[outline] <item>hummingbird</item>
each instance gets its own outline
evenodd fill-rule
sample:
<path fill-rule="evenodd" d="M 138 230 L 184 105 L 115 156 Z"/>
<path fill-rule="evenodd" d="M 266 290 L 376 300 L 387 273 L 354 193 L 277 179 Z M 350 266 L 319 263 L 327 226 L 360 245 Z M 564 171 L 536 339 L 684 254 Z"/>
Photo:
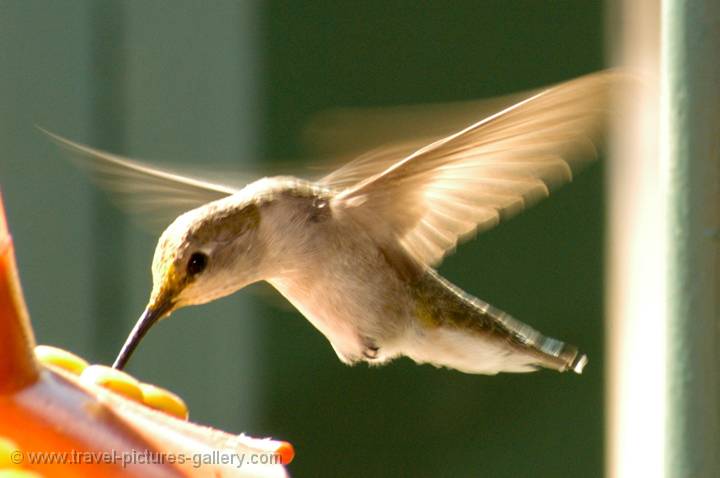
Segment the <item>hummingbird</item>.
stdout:
<path fill-rule="evenodd" d="M 149 192 L 155 200 L 184 205 L 186 209 L 160 235 L 151 264 L 153 288 L 147 305 L 112 365 L 121 370 L 151 326 L 180 308 L 210 302 L 259 281 L 267 281 L 326 337 L 340 360 L 347 364 L 366 362 L 378 366 L 399 357 L 474 374 L 533 371 L 542 368 L 580 373 L 589 359 L 574 346 L 548 336 L 463 290 L 438 274 L 436 267 L 465 238 L 492 228 L 549 195 L 557 187 L 571 180 L 577 168 L 597 158 L 597 147 L 606 124 L 611 94 L 620 81 L 618 72 L 604 71 L 552 86 L 402 156 L 396 148 L 381 149 L 360 156 L 315 181 L 289 176 L 264 177 L 241 188 L 181 175 L 79 144 L 44 130 L 53 139 L 79 157 L 113 189 L 136 200 Z"/>

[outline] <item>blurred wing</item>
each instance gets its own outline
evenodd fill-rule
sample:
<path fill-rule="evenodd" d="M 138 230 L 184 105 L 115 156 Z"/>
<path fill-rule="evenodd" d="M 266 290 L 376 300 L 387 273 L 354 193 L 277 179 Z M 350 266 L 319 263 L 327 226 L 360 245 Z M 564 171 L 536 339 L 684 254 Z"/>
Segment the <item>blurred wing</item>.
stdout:
<path fill-rule="evenodd" d="M 355 157 L 350 161 L 320 179 L 319 182 L 332 189 L 339 190 L 347 189 L 372 176 L 384 171 L 404 157 L 439 138 L 434 137 L 422 138 L 423 137 L 401 143 L 384 145 Z"/>
<path fill-rule="evenodd" d="M 314 116 L 302 133 L 304 142 L 316 156 L 329 157 L 343 157 L 369 151 L 380 151 L 387 145 L 415 147 L 409 150 L 407 154 L 433 141 L 449 135 L 483 118 L 514 104 L 539 92 L 539 89 L 508 95 L 478 100 L 417 105 L 405 105 L 389 107 L 361 107 L 337 108 L 322 112 Z M 336 170 L 335 176 L 341 172 Z"/>
<path fill-rule="evenodd" d="M 327 185 L 346 184 L 345 178 L 365 178 L 342 191 L 333 199 L 333 206 L 350 214 L 381 237 L 389 231 L 418 262 L 435 266 L 464 237 L 474 232 L 487 230 L 548 195 L 551 190 L 572 179 L 573 170 L 597 156 L 595 145 L 601 135 L 608 111 L 611 91 L 625 76 L 620 73 L 609 71 L 590 75 L 553 87 L 505 109 L 452 135 L 425 146 L 399 161 L 391 161 L 391 155 L 359 159 L 325 179 Z"/>
<path fill-rule="evenodd" d="M 38 128 L 70 153 L 70 157 L 88 173 L 93 181 L 111 193 L 114 198 L 125 208 L 166 225 L 180 214 L 208 202 L 222 198 L 237 192 L 238 188 L 193 178 L 156 168 L 128 159 L 73 142 L 41 128 Z"/>

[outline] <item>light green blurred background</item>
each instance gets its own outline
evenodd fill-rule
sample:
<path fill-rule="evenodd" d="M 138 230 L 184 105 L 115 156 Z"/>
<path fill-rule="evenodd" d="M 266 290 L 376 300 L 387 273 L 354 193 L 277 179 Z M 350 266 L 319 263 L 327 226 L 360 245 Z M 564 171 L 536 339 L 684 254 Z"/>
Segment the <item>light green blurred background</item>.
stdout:
<path fill-rule="evenodd" d="M 156 236 L 131 223 L 32 126 L 38 124 L 75 140 L 134 157 L 204 168 L 272 164 L 272 158 L 301 157 L 300 131 L 314 113 L 336 106 L 392 105 L 481 98 L 546 85 L 603 67 L 603 12 L 601 2 L 516 0 L 423 2 L 397 1 L 214 1 L 0 0 L 0 179 L 38 342 L 67 347 L 94 362 L 110 363 L 146 302 L 150 287 L 149 266 Z M 138 377 L 176 390 L 188 401 L 193 419 L 231 431 L 284 438 L 296 445 L 297 457 L 290 469 L 293 476 L 491 476 L 601 476 L 603 471 L 603 205 L 602 164 L 597 164 L 547 202 L 462 247 L 442 265 L 441 272 L 461 287 L 553 336 L 575 343 L 588 353 L 591 362 L 582 376 L 544 372 L 527 375 L 472 376 L 401 360 L 382 368 L 345 367 L 326 342 L 298 313 L 280 310 L 243 292 L 204 307 L 182 310 L 150 332 L 128 369 Z"/>

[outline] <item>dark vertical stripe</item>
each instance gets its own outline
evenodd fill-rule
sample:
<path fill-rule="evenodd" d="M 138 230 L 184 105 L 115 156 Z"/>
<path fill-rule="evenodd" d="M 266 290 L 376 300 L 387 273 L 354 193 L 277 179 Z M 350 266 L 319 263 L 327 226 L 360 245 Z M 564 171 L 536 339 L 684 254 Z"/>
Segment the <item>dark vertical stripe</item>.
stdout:
<path fill-rule="evenodd" d="M 114 207 L 103 192 L 98 190 L 93 194 L 93 223 L 94 249 L 88 252 L 92 261 L 92 293 L 94 321 L 94 346 L 97 352 L 94 356 L 106 362 L 111 362 L 128 330 L 128 323 L 126 303 L 127 277 L 124 258 L 127 248 L 125 233 L 125 219 L 122 212 Z M 94 76 L 89 92 L 92 96 L 91 129 L 94 145 L 113 152 L 123 152 L 125 143 L 126 131 L 126 105 L 125 9 L 123 3 L 110 0 L 99 0 L 91 3 L 91 37 L 90 51 Z"/>

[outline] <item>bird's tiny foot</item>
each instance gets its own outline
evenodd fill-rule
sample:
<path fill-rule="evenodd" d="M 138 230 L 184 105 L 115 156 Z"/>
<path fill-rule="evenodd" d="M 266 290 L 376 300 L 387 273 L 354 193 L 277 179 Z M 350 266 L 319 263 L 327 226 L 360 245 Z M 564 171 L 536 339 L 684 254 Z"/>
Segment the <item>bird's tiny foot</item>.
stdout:
<path fill-rule="evenodd" d="M 369 341 L 365 341 L 365 347 L 363 351 L 363 356 L 368 360 L 375 360 L 379 358 L 379 354 L 380 348 L 373 342 Z"/>

